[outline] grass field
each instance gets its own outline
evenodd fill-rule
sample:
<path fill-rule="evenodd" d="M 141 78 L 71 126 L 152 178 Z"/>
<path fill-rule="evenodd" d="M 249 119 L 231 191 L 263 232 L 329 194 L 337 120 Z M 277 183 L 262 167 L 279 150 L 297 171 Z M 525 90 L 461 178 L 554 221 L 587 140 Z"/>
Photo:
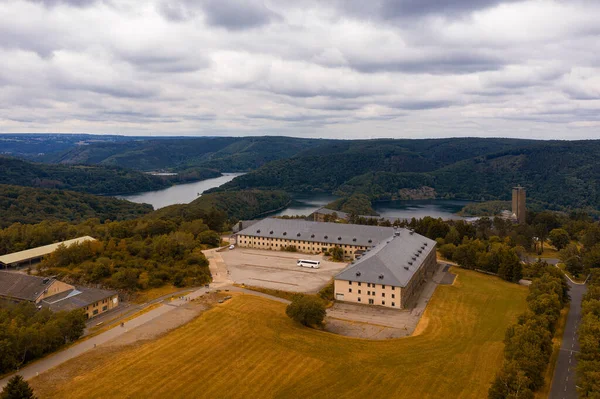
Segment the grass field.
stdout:
<path fill-rule="evenodd" d="M 370 341 L 343 337 L 302 327 L 294 323 L 284 315 L 286 305 L 258 297 L 242 295 L 203 314 L 197 319 L 157 340 L 118 351 L 92 352 L 30 381 L 39 396 L 45 398 L 107 398 L 120 397 L 197 398 L 304 398 L 308 397 L 343 398 L 381 397 L 389 395 L 405 398 L 486 398 L 488 387 L 501 363 L 505 330 L 525 308 L 526 288 L 504 282 L 494 277 L 454 268 L 458 276 L 454 286 L 440 286 L 431 300 L 418 329 L 422 332 L 417 336 L 386 341 Z"/>

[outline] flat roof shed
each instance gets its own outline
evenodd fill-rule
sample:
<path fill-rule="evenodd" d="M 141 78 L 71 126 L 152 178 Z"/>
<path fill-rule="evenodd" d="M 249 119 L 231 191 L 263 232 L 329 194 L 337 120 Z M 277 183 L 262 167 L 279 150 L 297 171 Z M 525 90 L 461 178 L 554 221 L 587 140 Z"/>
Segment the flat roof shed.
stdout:
<path fill-rule="evenodd" d="M 69 246 L 73 244 L 79 244 L 88 241 L 95 241 L 94 237 L 86 236 L 81 237 L 61 242 L 43 246 L 30 249 L 0 256 L 0 264 L 5 267 L 18 265 L 35 260 L 37 260 L 55 251 L 61 245 Z"/>

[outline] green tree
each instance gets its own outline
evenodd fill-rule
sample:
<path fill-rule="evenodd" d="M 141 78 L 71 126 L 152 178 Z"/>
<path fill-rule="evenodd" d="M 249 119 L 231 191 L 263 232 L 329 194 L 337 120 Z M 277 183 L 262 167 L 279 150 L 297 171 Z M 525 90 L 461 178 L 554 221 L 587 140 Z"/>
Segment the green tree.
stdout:
<path fill-rule="evenodd" d="M 332 258 L 332 260 L 337 261 L 343 261 L 344 257 L 344 250 L 340 247 L 333 247 L 330 251 Z"/>
<path fill-rule="evenodd" d="M 37 399 L 33 391 L 28 382 L 24 380 L 22 376 L 16 375 L 10 379 L 0 394 L 0 399 Z"/>
<path fill-rule="evenodd" d="M 567 231 L 561 228 L 558 228 L 551 230 L 548 236 L 550 242 L 556 249 L 560 251 L 568 245 L 570 241 L 569 235 Z"/>
<path fill-rule="evenodd" d="M 321 299 L 310 296 L 298 295 L 291 302 L 286 309 L 286 313 L 289 317 L 305 326 L 322 326 L 326 313 L 325 307 L 323 302 Z"/>
<path fill-rule="evenodd" d="M 505 362 L 489 390 L 488 395 L 488 399 L 505 399 L 509 398 L 514 399 L 530 399 L 534 397 L 533 393 L 529 388 L 530 380 L 523 371 L 518 368 L 518 364 L 513 361 Z"/>

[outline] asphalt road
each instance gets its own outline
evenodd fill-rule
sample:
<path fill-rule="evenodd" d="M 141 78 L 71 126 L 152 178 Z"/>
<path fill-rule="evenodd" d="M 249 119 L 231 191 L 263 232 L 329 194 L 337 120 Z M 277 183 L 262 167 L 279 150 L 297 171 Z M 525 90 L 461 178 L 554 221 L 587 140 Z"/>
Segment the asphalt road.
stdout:
<path fill-rule="evenodd" d="M 581 321 L 581 304 L 582 298 L 586 291 L 586 286 L 581 284 L 575 284 L 569 281 L 570 289 L 571 302 L 560 351 L 555 370 L 549 399 L 578 399 L 576 388 L 576 372 L 577 360 L 576 356 L 579 351 L 578 332 L 578 328 Z"/>

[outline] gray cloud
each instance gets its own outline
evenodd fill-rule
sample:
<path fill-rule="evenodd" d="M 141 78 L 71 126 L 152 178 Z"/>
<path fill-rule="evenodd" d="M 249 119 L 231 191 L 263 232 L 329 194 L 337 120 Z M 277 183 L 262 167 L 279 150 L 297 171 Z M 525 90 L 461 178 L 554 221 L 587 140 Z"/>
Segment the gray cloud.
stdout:
<path fill-rule="evenodd" d="M 216 27 L 220 27 L 235 31 L 248 29 L 262 26 L 270 23 L 271 21 L 280 19 L 279 15 L 265 6 L 262 0 L 203 0 L 199 1 L 187 0 L 164 0 L 159 4 L 158 8 L 162 15 L 168 19 L 174 21 L 185 21 L 194 18 L 200 14 L 203 14 L 208 24 Z"/>
<path fill-rule="evenodd" d="M 472 136 L 525 136 L 535 138 L 597 137 L 600 119 L 600 31 L 595 16 L 600 14 L 598 1 L 512 0 L 372 0 L 293 1 L 259 0 L 152 0 L 150 4 L 133 0 L 0 0 L 0 131 L 49 131 L 140 134 L 189 134 L 238 135 L 280 134 L 315 137 Z"/>

